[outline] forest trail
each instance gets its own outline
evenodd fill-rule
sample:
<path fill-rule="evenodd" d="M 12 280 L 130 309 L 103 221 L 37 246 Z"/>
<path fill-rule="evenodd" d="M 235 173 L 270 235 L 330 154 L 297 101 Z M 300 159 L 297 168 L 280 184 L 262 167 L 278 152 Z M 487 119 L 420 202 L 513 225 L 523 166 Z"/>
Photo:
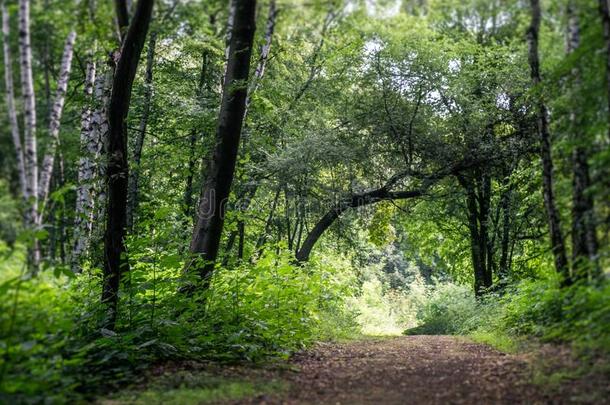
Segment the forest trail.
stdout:
<path fill-rule="evenodd" d="M 344 343 L 319 344 L 313 349 L 295 356 L 292 362 L 298 371 L 285 376 L 291 387 L 282 398 L 262 396 L 246 401 L 235 402 L 242 404 L 413 404 L 481 404 L 555 403 L 591 402 L 574 392 L 548 397 L 540 387 L 530 383 L 531 371 L 525 356 L 505 354 L 483 344 L 473 343 L 464 338 L 448 336 L 405 336 Z M 579 391 L 579 387 L 571 387 Z"/>

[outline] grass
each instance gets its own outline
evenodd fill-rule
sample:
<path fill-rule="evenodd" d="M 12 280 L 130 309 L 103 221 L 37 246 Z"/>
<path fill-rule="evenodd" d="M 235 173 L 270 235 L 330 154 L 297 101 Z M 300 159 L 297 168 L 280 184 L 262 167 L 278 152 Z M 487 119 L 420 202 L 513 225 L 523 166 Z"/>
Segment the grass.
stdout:
<path fill-rule="evenodd" d="M 475 342 L 486 344 L 502 352 L 513 354 L 519 352 L 521 347 L 519 340 L 506 334 L 481 330 L 476 330 L 468 335 L 467 336 Z"/>
<path fill-rule="evenodd" d="M 288 389 L 287 383 L 276 379 L 267 381 L 259 377 L 245 376 L 221 376 L 215 375 L 209 371 L 197 370 L 169 371 L 160 376 L 153 377 L 144 387 L 134 387 L 99 401 L 103 405 L 160 405 L 165 404 L 196 405 L 213 403 L 265 396 L 274 396 L 280 394 Z"/>

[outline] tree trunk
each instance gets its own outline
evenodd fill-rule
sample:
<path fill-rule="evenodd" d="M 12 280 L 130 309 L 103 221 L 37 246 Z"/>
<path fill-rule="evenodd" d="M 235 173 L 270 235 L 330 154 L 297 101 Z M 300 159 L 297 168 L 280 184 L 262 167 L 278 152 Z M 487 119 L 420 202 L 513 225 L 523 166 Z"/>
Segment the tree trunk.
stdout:
<path fill-rule="evenodd" d="M 494 256 L 494 248 L 492 238 L 490 238 L 490 220 L 491 198 L 491 176 L 485 173 L 481 173 L 481 185 L 479 191 L 479 196 L 480 216 L 479 221 L 481 241 L 482 248 L 485 253 L 485 273 L 484 284 L 486 288 L 490 288 L 492 286 L 493 274 L 495 265 Z"/>
<path fill-rule="evenodd" d="M 15 151 L 21 197 L 25 200 L 27 197 L 26 172 L 23 150 L 15 105 L 13 76 L 12 65 L 12 61 L 9 38 L 10 32 L 9 14 L 5 3 L 3 0 L 1 5 L 2 17 L 2 24 L 3 46 L 6 99 L 10 128 Z"/>
<path fill-rule="evenodd" d="M 270 2 L 263 45 L 261 46 L 259 58 L 252 80 L 248 87 L 248 92 L 246 97 L 244 117 L 244 124 L 246 127 L 243 134 L 242 151 L 246 149 L 249 136 L 249 131 L 247 130 L 247 118 L 252 97 L 258 88 L 265 72 L 267 63 L 271 48 L 277 14 L 276 4 L 276 0 L 271 0 Z M 245 228 L 244 219 L 240 217 L 237 226 L 237 230 L 232 231 L 229 236 L 225 251 L 226 256 L 224 262 L 227 262 L 229 253 L 232 247 L 239 231 L 240 240 L 246 237 L 241 233 L 245 232 Z M 258 185 L 256 184 L 252 186 L 247 186 L 238 192 L 237 201 L 239 202 L 247 197 L 247 202 L 245 206 L 242 204 L 241 208 L 242 212 L 247 211 L 250 201 L 255 195 Z M 241 249 L 243 253 L 243 246 L 240 245 Z"/>
<path fill-rule="evenodd" d="M 267 237 L 270 233 L 271 227 L 281 192 L 281 188 L 282 187 L 278 186 L 273 201 L 269 214 L 265 223 L 265 227 L 259 237 L 257 238 L 256 249 L 257 254 L 261 253 L 262 248 L 266 242 Z"/>
<path fill-rule="evenodd" d="M 134 217 L 138 207 L 139 189 L 139 180 L 141 156 L 150 112 L 150 107 L 153 90 L 153 67 L 157 34 L 154 30 L 150 35 L 148 46 L 144 88 L 143 112 L 140 121 L 133 153 L 133 164 L 129 179 L 127 217 L 127 227 L 130 231 L 133 227 Z"/>
<path fill-rule="evenodd" d="M 276 2 L 275 0 L 271 0 L 270 2 L 264 37 L 264 41 L 261 47 L 258 63 L 256 67 L 254 75 L 248 89 L 248 93 L 246 99 L 246 108 L 244 114 L 244 121 L 247 116 L 253 94 L 256 92 L 264 75 L 271 48 L 277 15 Z"/>
<path fill-rule="evenodd" d="M 224 222 L 224 212 L 233 179 L 245 109 L 245 104 L 247 93 L 247 84 L 255 26 L 255 12 L 256 0 L 235 0 L 235 15 L 230 44 L 229 56 L 223 88 L 223 93 L 216 136 L 216 146 L 206 172 L 206 178 L 202 190 L 197 222 L 194 229 L 190 250 L 193 257 L 187 267 L 191 271 L 197 271 L 206 284 L 209 276 L 213 269 L 217 255 Z"/>
<path fill-rule="evenodd" d="M 509 256 L 510 234 L 510 230 L 512 219 L 512 213 L 511 209 L 512 199 L 512 183 L 510 177 L 510 173 L 504 178 L 503 190 L 500 197 L 500 207 L 502 211 L 502 233 L 500 247 L 499 276 L 500 279 L 505 279 L 510 275 Z"/>
<path fill-rule="evenodd" d="M 126 0 L 114 0 L 117 26 L 119 34 L 120 42 L 124 42 L 127 32 L 129 25 L 129 19 L 128 6 Z"/>
<path fill-rule="evenodd" d="M 51 178 L 53 173 L 59 140 L 59 131 L 70 73 L 76 34 L 73 30 L 68 36 L 65 43 L 57 85 L 56 93 L 51 110 L 49 125 L 49 132 L 50 140 L 44 157 L 40 174 L 39 199 L 44 208 L 49 195 Z M 38 219 L 38 225 L 42 223 L 44 209 L 41 209 Z"/>
<path fill-rule="evenodd" d="M 466 192 L 466 202 L 468 225 L 470 235 L 471 257 L 473 267 L 474 281 L 474 291 L 477 296 L 482 296 L 487 288 L 491 287 L 491 281 L 487 274 L 487 226 L 485 225 L 486 209 L 485 204 L 477 194 L 474 180 L 466 178 L 465 176 L 457 176 L 459 182 Z"/>
<path fill-rule="evenodd" d="M 591 264 L 595 264 L 597 257 L 597 244 L 596 229 L 594 221 L 594 213 L 593 200 L 586 190 L 590 187 L 590 180 L 588 162 L 588 153 L 586 149 L 586 139 L 582 131 L 582 115 L 577 102 L 572 109 L 570 116 L 570 120 L 572 132 L 572 138 L 575 144 L 572 153 L 573 185 L 572 202 L 572 264 L 573 270 L 572 277 L 576 279 L 586 275 L 586 268 Z M 578 15 L 574 2 L 570 1 L 567 8 L 568 20 L 567 54 L 571 54 L 580 47 L 580 28 Z M 576 90 L 581 84 L 581 76 L 578 68 L 574 68 L 572 72 Z"/>
<path fill-rule="evenodd" d="M 114 328 L 117 308 L 119 287 L 122 274 L 129 270 L 124 241 L 125 234 L 128 180 L 127 143 L 127 129 L 126 120 L 129 108 L 133 83 L 151 18 L 154 0 L 138 0 L 135 13 L 124 40 L 114 76 L 111 96 L 108 109 L 109 136 L 108 143 L 108 159 L 106 171 L 106 180 L 108 187 L 108 204 L 106 226 L 104 241 L 104 261 L 102 302 L 107 305 L 107 318 L 104 325 L 110 329 Z"/>
<path fill-rule="evenodd" d="M 91 214 L 87 217 L 90 221 L 87 228 L 89 233 L 88 239 L 92 241 L 87 244 L 92 245 L 102 245 L 103 235 L 105 231 L 107 200 L 106 165 L 108 160 L 108 155 L 107 150 L 109 135 L 108 109 L 111 93 L 114 74 L 116 68 L 114 55 L 110 55 L 108 59 L 107 67 L 104 75 L 99 75 L 95 85 L 94 98 L 95 109 L 92 114 L 92 134 L 90 146 L 94 165 L 91 172 L 92 177 L 91 182 L 92 191 Z"/>
<path fill-rule="evenodd" d="M 602 23 L 603 35 L 605 42 L 606 54 L 605 52 L 606 76 L 606 92 L 608 107 L 607 113 L 608 125 L 608 136 L 610 139 L 610 8 L 608 0 L 599 0 L 599 9 Z"/>
<path fill-rule="evenodd" d="M 193 215 L 193 207 L 194 203 L 193 198 L 193 181 L 195 172 L 196 156 L 196 150 L 197 132 L 193 129 L 190 134 L 189 149 L 188 171 L 186 180 L 185 185 L 184 198 L 183 196 L 184 213 L 186 217 L 191 218 Z"/>
<path fill-rule="evenodd" d="M 93 186 L 92 181 L 94 177 L 94 160 L 97 154 L 98 149 L 93 137 L 92 116 L 92 101 L 93 92 L 96 81 L 96 65 L 91 56 L 87 63 L 84 91 L 85 103 L 81 116 L 80 153 L 78 172 L 78 186 L 76 192 L 76 202 L 74 224 L 74 242 L 70 259 L 72 272 L 80 272 L 80 261 L 82 254 L 86 252 L 93 205 Z"/>
<path fill-rule="evenodd" d="M 548 222 L 552 249 L 556 271 L 560 273 L 568 283 L 570 278 L 563 235 L 561 230 L 560 217 L 556 205 L 553 187 L 553 165 L 551 149 L 551 142 L 548 124 L 547 109 L 543 100 L 540 96 L 537 103 L 537 114 L 538 132 L 540 139 L 540 153 L 542 165 L 542 176 L 543 196 Z M 538 41 L 541 18 L 540 0 L 530 0 L 532 16 L 531 24 L 527 31 L 528 53 L 528 59 L 531 71 L 531 77 L 534 87 L 540 87 L 541 81 L 540 66 L 538 48 Z"/>
<path fill-rule="evenodd" d="M 25 119 L 24 133 L 26 182 L 26 196 L 28 200 L 28 207 L 26 211 L 26 222 L 28 227 L 35 228 L 38 215 L 38 173 L 36 127 L 36 105 L 32 67 L 32 57 L 30 31 L 30 0 L 19 0 L 19 36 L 20 72 Z M 31 265 L 37 270 L 40 260 L 40 253 L 38 240 L 34 240 L 29 259 Z"/>

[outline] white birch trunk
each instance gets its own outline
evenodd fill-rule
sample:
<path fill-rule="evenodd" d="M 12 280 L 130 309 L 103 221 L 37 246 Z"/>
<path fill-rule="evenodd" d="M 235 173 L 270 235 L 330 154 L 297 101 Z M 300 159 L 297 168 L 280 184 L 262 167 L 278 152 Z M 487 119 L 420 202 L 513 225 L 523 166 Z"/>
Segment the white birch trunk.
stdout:
<path fill-rule="evenodd" d="M 226 75 L 227 65 L 228 60 L 229 56 L 229 46 L 231 39 L 233 28 L 235 16 L 236 8 L 236 0 L 229 0 L 229 13 L 228 17 L 227 24 L 225 39 L 225 69 L 222 78 L 221 87 L 224 83 L 224 79 Z"/>
<path fill-rule="evenodd" d="M 277 13 L 276 4 L 275 0 L 270 1 L 268 16 L 264 37 L 264 42 L 261 48 L 259 59 L 255 72 L 249 87 L 246 102 L 246 108 L 244 116 L 244 121 L 248 113 L 252 95 L 253 95 L 258 88 L 265 72 L 266 66 L 270 52 L 274 32 Z"/>
<path fill-rule="evenodd" d="M 105 214 L 107 195 L 107 188 L 105 183 L 106 163 L 105 153 L 109 131 L 109 124 L 107 118 L 107 109 L 110 98 L 114 73 L 114 66 L 110 66 L 102 77 L 101 74 L 96 80 L 95 93 L 94 97 L 96 101 L 97 108 L 93 111 L 91 119 L 92 135 L 89 148 L 94 151 L 95 157 L 94 162 L 92 184 L 92 210 L 88 224 L 89 238 L 93 238 L 97 240 L 102 238 L 104 231 L 103 227 Z M 100 225 L 94 229 L 93 224 Z"/>
<path fill-rule="evenodd" d="M 29 226 L 34 226 L 37 218 L 38 206 L 38 176 L 37 153 L 36 126 L 36 104 L 34 90 L 32 67 L 32 58 L 30 32 L 30 4 L 29 0 L 19 0 L 19 38 L 20 72 L 25 119 L 24 134 L 26 181 L 26 196 L 29 207 L 26 213 L 26 221 Z M 39 254 L 35 253 L 33 259 L 34 265 L 37 265 L 39 258 Z"/>
<path fill-rule="evenodd" d="M 23 151 L 15 104 L 14 93 L 14 87 L 12 65 L 12 60 L 9 41 L 10 30 L 9 17 L 5 2 L 2 2 L 1 6 L 2 12 L 2 24 L 3 46 L 6 95 L 6 100 L 9 120 L 12 138 L 14 144 L 21 194 L 23 199 L 27 199 L 26 190 L 26 175 Z"/>
<path fill-rule="evenodd" d="M 71 258 L 71 265 L 73 273 L 80 271 L 80 261 L 82 254 L 86 251 L 88 239 L 90 232 L 91 217 L 93 209 L 93 195 L 92 197 L 95 159 L 97 153 L 97 149 L 92 141 L 93 136 L 92 121 L 92 101 L 93 90 L 96 80 L 96 64 L 91 58 L 87 63 L 84 93 L 86 101 L 81 117 L 80 152 L 78 175 L 78 186 L 76 192 L 76 201 L 74 227 L 74 243 Z"/>
<path fill-rule="evenodd" d="M 39 194 L 39 198 L 43 206 L 46 204 L 49 195 L 51 178 L 52 178 L 55 159 L 59 142 L 59 133 L 61 118 L 65 101 L 65 97 L 69 80 L 73 55 L 76 34 L 73 30 L 68 36 L 66 40 L 62 57 L 60 70 L 56 92 L 50 115 L 49 130 L 50 142 L 47 148 L 43 161 L 40 175 Z M 43 209 L 38 218 L 38 224 L 42 223 Z"/>

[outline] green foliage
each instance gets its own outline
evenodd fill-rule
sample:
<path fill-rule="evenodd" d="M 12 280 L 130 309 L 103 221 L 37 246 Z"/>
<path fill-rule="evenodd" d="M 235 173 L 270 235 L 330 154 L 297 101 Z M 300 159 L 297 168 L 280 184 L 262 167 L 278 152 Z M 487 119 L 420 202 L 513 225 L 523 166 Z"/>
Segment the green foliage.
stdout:
<path fill-rule="evenodd" d="M 293 351 L 302 348 L 316 340 L 329 339 L 351 335 L 355 330 L 354 316 L 344 300 L 350 295 L 352 281 L 345 263 L 318 262 L 302 266 L 291 264 L 291 256 L 283 250 L 279 255 L 268 252 L 254 264 L 245 263 L 235 269 L 221 269 L 214 274 L 211 292 L 205 295 L 206 308 L 202 314 L 203 321 L 193 335 L 204 351 L 213 353 L 216 358 L 239 358 L 249 360 L 260 360 L 262 356 L 277 355 L 284 357 Z"/>
<path fill-rule="evenodd" d="M 19 273 L 23 259 L 22 249 L 10 256 L 3 266 L 3 281 L 0 286 L 1 304 L 1 348 L 4 354 L 0 363 L 2 374 L 2 392 L 14 401 L 38 401 L 87 395 L 106 386 L 132 382 L 156 361 L 181 359 L 232 361 L 240 360 L 259 361 L 272 357 L 283 357 L 317 340 L 343 338 L 356 334 L 355 314 L 345 301 L 353 290 L 353 280 L 346 262 L 326 260 L 304 266 L 292 264 L 288 252 L 268 253 L 255 263 L 244 263 L 234 268 L 219 268 L 215 273 L 209 291 L 190 295 L 177 292 L 184 280 L 181 276 L 183 263 L 174 255 L 167 255 L 154 248 L 168 235 L 154 233 L 145 243 L 135 240 L 130 243 L 132 258 L 137 260 L 122 290 L 119 323 L 114 331 L 98 328 L 104 313 L 97 300 L 97 271 L 90 269 L 88 274 L 79 275 L 70 284 L 62 272 L 46 271 L 38 277 L 30 278 Z M 236 384 L 218 390 L 198 389 L 188 394 L 188 398 L 214 398 L 220 395 L 240 395 L 241 389 L 248 391 L 253 387 Z"/>
<path fill-rule="evenodd" d="M 477 303 L 471 288 L 467 286 L 450 283 L 444 283 L 435 285 L 428 293 L 426 299 L 422 304 L 418 311 L 417 316 L 420 325 L 414 328 L 406 330 L 408 334 L 463 334 L 468 327 L 472 319 L 479 314 Z"/>
<path fill-rule="evenodd" d="M 418 313 L 419 326 L 407 330 L 406 334 L 464 334 L 506 350 L 514 350 L 519 339 L 535 338 L 543 342 L 569 343 L 581 354 L 600 353 L 607 356 L 610 350 L 610 284 L 604 281 L 601 285 L 577 284 L 567 288 L 560 288 L 555 280 L 544 279 L 535 281 L 525 280 L 499 293 L 491 293 L 477 301 L 470 289 L 452 284 L 441 284 L 436 286 L 421 307 Z"/>

